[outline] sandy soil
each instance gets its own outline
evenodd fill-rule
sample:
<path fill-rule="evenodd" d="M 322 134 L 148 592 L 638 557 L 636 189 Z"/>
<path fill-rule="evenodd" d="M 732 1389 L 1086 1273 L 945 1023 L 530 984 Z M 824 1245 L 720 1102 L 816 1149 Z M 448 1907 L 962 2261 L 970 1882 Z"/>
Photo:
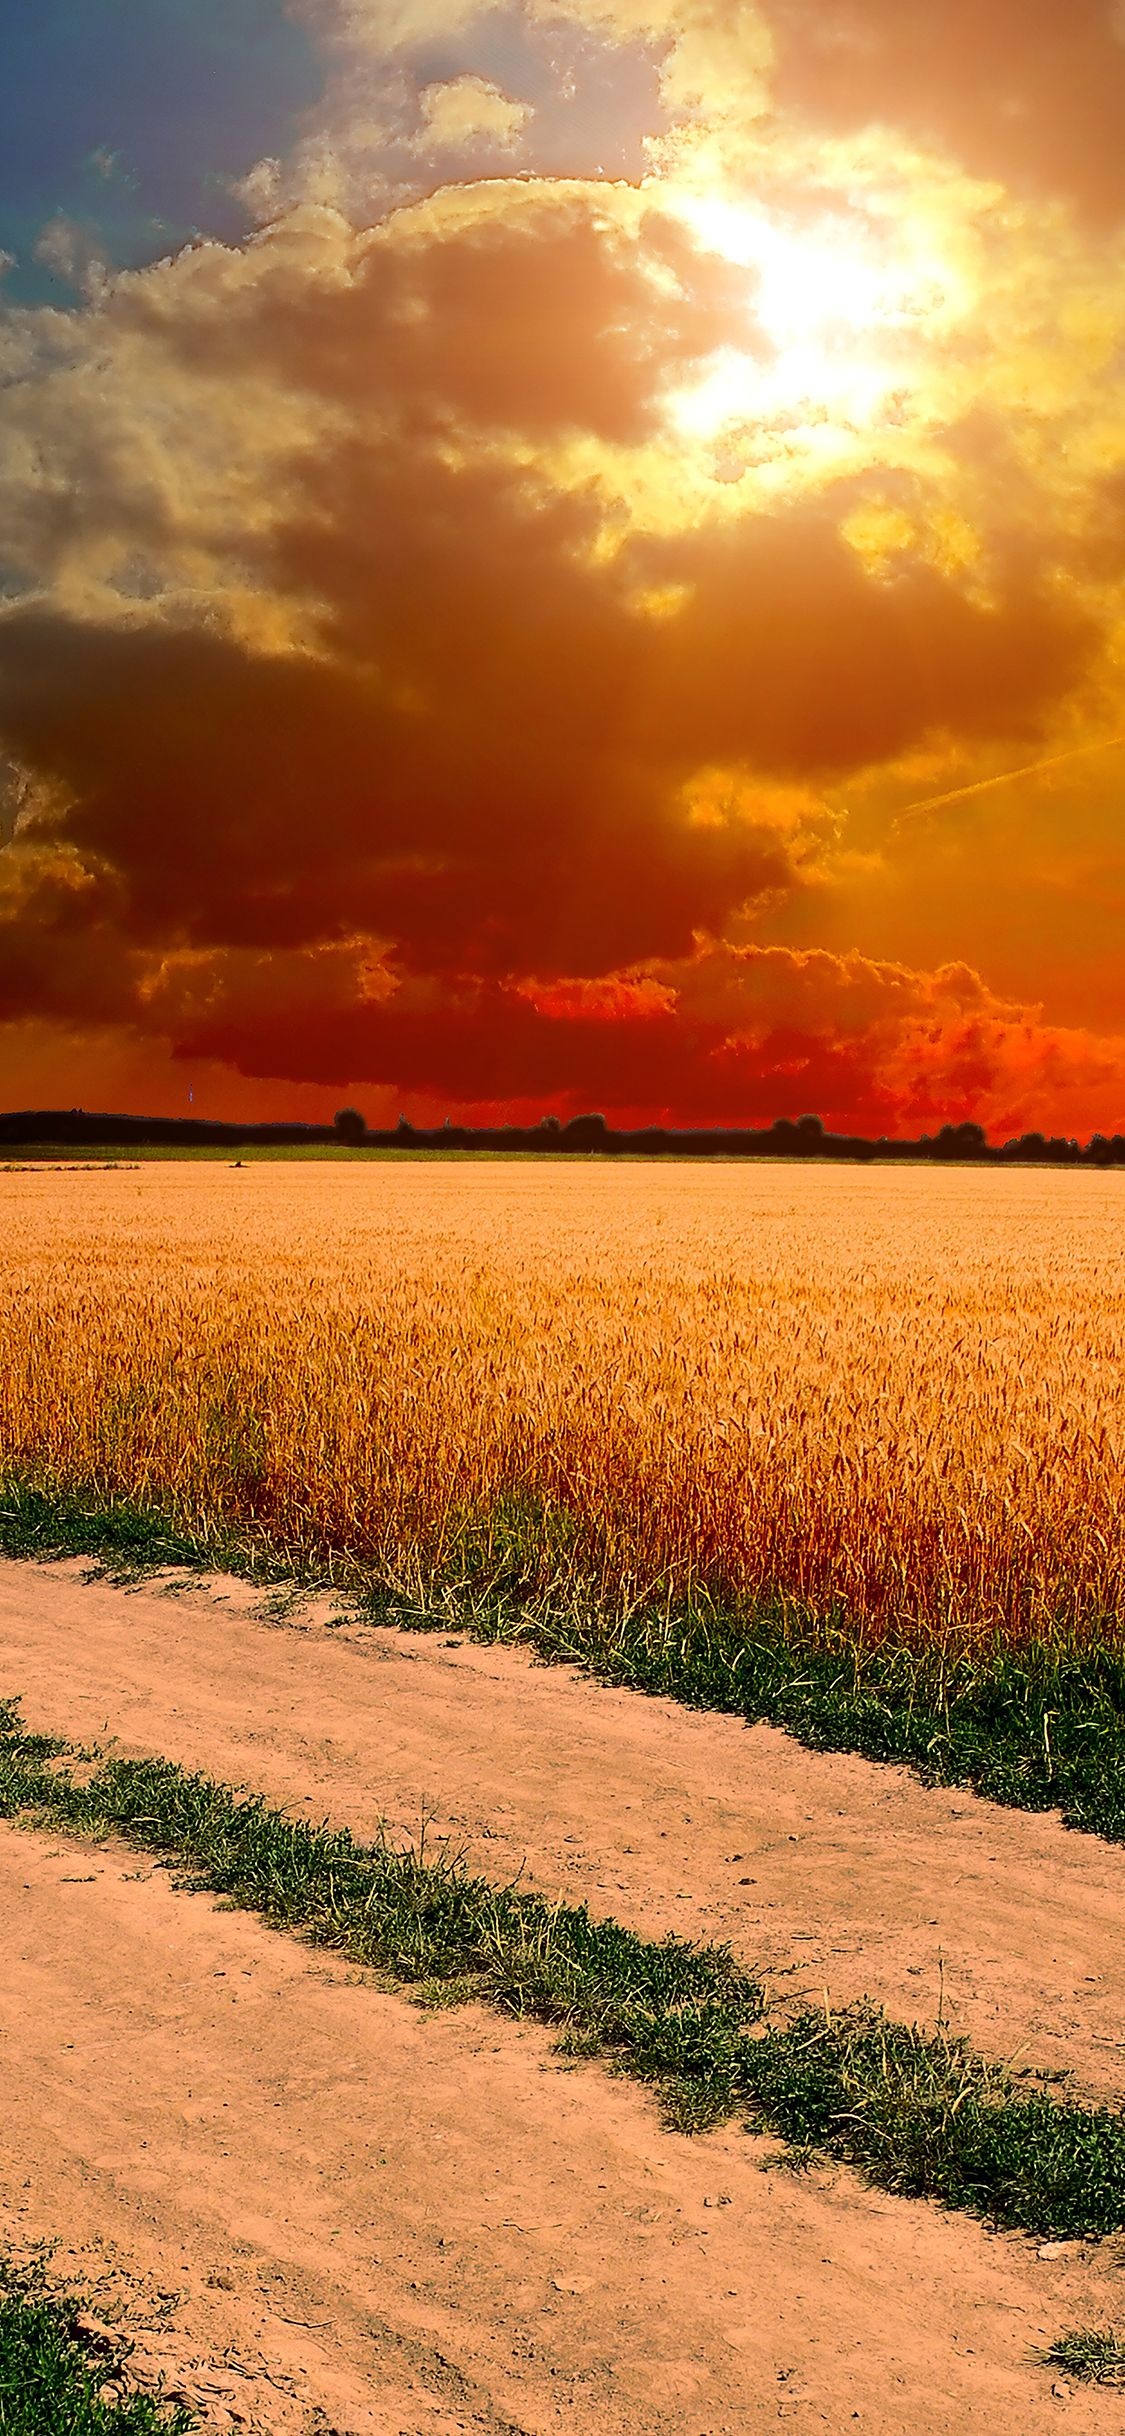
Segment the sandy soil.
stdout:
<path fill-rule="evenodd" d="M 143 1861 L 7 1828 L 0 1837 L 0 2237 L 21 2248 L 50 2236 L 94 2292 L 94 2310 L 136 2334 L 139 2368 L 203 2404 L 212 2423 L 292 2436 L 555 2436 L 738 2436 L 779 2422 L 888 2436 L 1034 2436 L 1064 2421 L 1074 2431 L 1119 2429 L 1121 2398 L 1068 2390 L 1028 2356 L 1065 2328 L 1125 2316 L 1125 2240 L 1040 2257 L 1036 2245 L 867 2190 L 852 2174 L 763 2172 L 771 2147 L 734 2129 L 693 2143 L 663 2132 L 649 2098 L 595 2066 L 563 2067 L 544 2034 L 473 2009 L 433 2017 L 244 1917 L 181 1893 Z M 1120 2079 L 1120 1925 L 1125 1914 L 1125 1854 L 849 1760 L 808 1756 L 775 1734 L 593 1687 L 510 1654 L 411 1638 L 255 1622 L 242 1594 L 85 1586 L 77 1568 L 0 1567 L 0 1691 L 23 1692 L 28 1722 L 171 1755 L 365 1829 L 381 1811 L 409 1826 L 426 1801 L 496 1874 L 527 1858 L 528 1874 L 644 1926 L 728 1933 L 747 1958 L 809 1959 L 779 1984 L 874 1990 L 900 2011 L 933 2012 L 935 1950 L 945 1947 L 947 1998 L 977 2036 L 1010 2048 L 1022 2035 L 1074 2061 L 1084 2083 Z"/>
<path fill-rule="evenodd" d="M 246 1584 L 130 1589 L 89 1581 L 84 1564 L 48 1568 L 0 1563 L 0 1690 L 22 1694 L 27 1723 L 134 1752 L 157 1752 L 366 1835 L 382 1816 L 409 1838 L 427 1815 L 491 1878 L 516 1877 L 657 1935 L 670 1931 L 727 1942 L 782 1995 L 870 1996 L 898 2015 L 932 2024 L 939 2013 L 987 2052 L 1074 2074 L 1083 2091 L 1125 2100 L 1125 1850 L 1064 1829 L 1055 1817 L 1000 1810 L 967 1792 L 923 1788 L 911 1775 L 844 1755 L 810 1754 L 782 1733 L 596 1685 L 570 1669 L 539 1667 L 517 1652 L 366 1626 L 326 1631 L 327 1605 L 268 1620 Z"/>

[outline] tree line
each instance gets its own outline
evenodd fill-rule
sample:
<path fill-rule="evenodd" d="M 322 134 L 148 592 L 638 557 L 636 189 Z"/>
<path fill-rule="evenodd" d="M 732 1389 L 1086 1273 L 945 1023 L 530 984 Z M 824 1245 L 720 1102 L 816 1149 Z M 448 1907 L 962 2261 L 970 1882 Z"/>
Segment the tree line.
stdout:
<path fill-rule="evenodd" d="M 614 1127 L 598 1112 L 564 1119 L 547 1114 L 532 1126 L 465 1126 L 448 1119 L 438 1127 L 413 1126 L 404 1116 L 393 1129 L 369 1128 L 360 1111 L 340 1109 L 332 1125 L 231 1123 L 208 1119 L 119 1115 L 72 1110 L 25 1110 L 0 1115 L 0 1147 L 24 1151 L 90 1148 L 289 1148 L 339 1146 L 353 1150 L 452 1151 L 645 1157 L 774 1157 L 867 1162 L 896 1160 L 1107 1167 L 1125 1163 L 1125 1135 L 1094 1133 L 1088 1141 L 1028 1131 L 1001 1144 L 990 1144 L 980 1124 L 963 1122 L 912 1138 L 833 1133 L 817 1115 L 778 1119 L 768 1127 Z"/>

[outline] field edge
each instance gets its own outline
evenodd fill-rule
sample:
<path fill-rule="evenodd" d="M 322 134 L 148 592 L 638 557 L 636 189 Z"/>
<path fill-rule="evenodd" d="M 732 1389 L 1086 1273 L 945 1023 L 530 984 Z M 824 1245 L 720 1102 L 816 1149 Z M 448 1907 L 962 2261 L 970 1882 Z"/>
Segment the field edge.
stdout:
<path fill-rule="evenodd" d="M 689 1608 L 641 1608 L 615 1618 L 589 1606 L 558 1606 L 524 1591 L 510 1555 L 490 1571 L 448 1581 L 428 1595 L 380 1580 L 347 1551 L 299 1562 L 263 1529 L 241 1535 L 222 1523 L 201 1531 L 151 1505 L 50 1488 L 11 1475 L 0 1479 L 0 1556 L 46 1561 L 88 1556 L 109 1578 L 138 1578 L 172 1570 L 229 1573 L 259 1584 L 282 1600 L 328 1589 L 351 1618 L 415 1632 L 462 1632 L 479 1642 L 523 1647 L 542 1662 L 572 1665 L 604 1684 L 672 1699 L 683 1706 L 777 1726 L 806 1748 L 906 1767 L 926 1784 L 968 1788 L 1003 1807 L 1059 1814 L 1065 1826 L 1125 1844 L 1125 1659 L 1108 1646 L 1031 1644 L 1019 1654 L 964 1646 L 923 1654 L 906 1642 L 864 1646 L 839 1617 L 798 1630 L 775 1609 L 741 1617 L 702 1599 Z"/>

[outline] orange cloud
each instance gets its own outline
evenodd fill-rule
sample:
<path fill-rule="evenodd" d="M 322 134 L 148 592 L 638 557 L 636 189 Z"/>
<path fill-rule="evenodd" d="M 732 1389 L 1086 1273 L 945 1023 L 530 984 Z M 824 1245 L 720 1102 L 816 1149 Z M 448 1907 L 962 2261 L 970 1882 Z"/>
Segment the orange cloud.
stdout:
<path fill-rule="evenodd" d="M 102 1027 L 241 1075 L 331 1091 L 346 1081 L 468 1107 L 598 1104 L 623 1115 L 738 1121 L 803 1110 L 882 1131 L 970 1115 L 993 1126 L 1117 1121 L 1125 1069 L 1115 1021 L 1053 1020 L 1050 912 L 1077 866 L 1062 807 L 1056 868 L 1030 887 L 1019 829 L 981 826 L 941 901 L 941 939 L 864 933 L 876 870 L 930 903 L 924 839 L 895 832 L 895 808 L 988 784 L 997 767 L 1056 761 L 1119 725 L 1122 432 L 1103 375 L 1125 331 L 1125 296 L 1092 222 L 1116 193 L 1099 99 L 1081 160 L 1076 129 L 1087 95 L 1116 93 L 1124 55 L 1093 6 L 1031 7 L 951 8 L 913 49 L 889 0 L 776 0 L 752 17 L 710 1 L 678 26 L 680 97 L 698 91 L 690 125 L 646 184 L 505 175 L 442 189 L 359 229 L 330 209 L 288 211 L 243 247 L 206 246 L 106 284 L 79 314 L 10 314 L 2 335 L 10 441 L 0 483 L 10 587 L 0 613 L 0 735 L 18 777 L 0 861 L 0 1021 Z M 703 241 L 682 180 L 710 158 L 730 211 L 773 211 L 804 299 L 791 325 L 756 256 Z M 707 81 L 741 43 L 768 99 L 732 149 L 707 152 Z M 428 80 L 430 125 L 516 127 L 498 84 L 468 71 Z M 933 217 L 935 278 L 877 288 L 895 212 L 870 200 L 880 166 L 919 247 Z M 833 281 L 867 233 L 881 366 L 863 386 L 864 314 L 834 318 Z M 605 3 L 587 22 L 673 41 L 670 11 Z M 815 211 L 852 217 L 818 261 L 808 162 L 825 151 Z M 421 0 L 395 20 L 403 58 L 427 16 Z M 350 9 L 351 39 L 378 38 L 377 10 Z M 697 394 L 711 378 L 727 401 L 712 429 Z M 864 187 L 848 200 L 843 169 L 862 155 Z M 884 884 L 878 918 L 893 932 L 895 885 Z M 975 59 L 988 91 L 953 73 Z M 754 141 L 769 172 L 749 187 Z M 1043 331 L 1066 310 L 1066 345 Z"/>
<path fill-rule="evenodd" d="M 944 0 L 940 8 L 920 9 L 885 0 L 766 0 L 765 13 L 775 41 L 774 106 L 836 130 L 880 123 L 948 149 L 976 175 L 1035 192 L 1056 191 L 1099 220 L 1118 220 L 1125 211 L 1125 52 L 1119 15 L 1106 0 Z"/>

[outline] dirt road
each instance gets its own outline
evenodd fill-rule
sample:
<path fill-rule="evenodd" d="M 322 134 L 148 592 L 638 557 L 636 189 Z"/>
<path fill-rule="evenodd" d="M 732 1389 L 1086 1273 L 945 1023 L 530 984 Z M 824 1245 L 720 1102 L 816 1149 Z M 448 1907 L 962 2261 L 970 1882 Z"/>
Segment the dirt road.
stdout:
<path fill-rule="evenodd" d="M 875 2436 L 1038 2436 L 1047 2429 L 1118 2431 L 1121 2400 L 1064 2387 L 1029 2356 L 1067 2327 L 1125 2317 L 1125 2241 L 1039 2258 L 1035 2244 L 866 2190 L 853 2174 L 764 2172 L 772 2147 L 735 2129 L 690 2142 L 663 2131 L 651 2100 L 594 2065 L 563 2067 L 545 2034 L 474 2009 L 432 2016 L 126 1857 L 8 1828 L 0 1833 L 0 2199 L 9 2243 L 58 2236 L 107 2315 L 124 2309 L 142 2368 L 191 2393 L 217 2427 L 244 2425 L 279 2436 L 492 2436 L 736 2436 L 788 2421 Z M 934 2017 L 941 1950 L 948 2012 L 984 2046 L 1072 2064 L 1081 2088 L 1123 2094 L 1120 1988 L 1125 1853 L 858 1761 L 805 1754 L 779 1734 L 608 1691 L 509 1653 L 388 1633 L 256 1621 L 236 1585 L 126 1591 L 66 1568 L 0 1567 L 0 1692 L 22 1693 L 28 1723 L 178 1759 L 364 1832 L 381 1813 L 410 1830 L 425 1806 L 494 1878 L 516 1872 L 647 1930 L 728 1936 L 746 1961 L 772 1966 L 774 1989 L 875 1995 L 899 2016 Z"/>

